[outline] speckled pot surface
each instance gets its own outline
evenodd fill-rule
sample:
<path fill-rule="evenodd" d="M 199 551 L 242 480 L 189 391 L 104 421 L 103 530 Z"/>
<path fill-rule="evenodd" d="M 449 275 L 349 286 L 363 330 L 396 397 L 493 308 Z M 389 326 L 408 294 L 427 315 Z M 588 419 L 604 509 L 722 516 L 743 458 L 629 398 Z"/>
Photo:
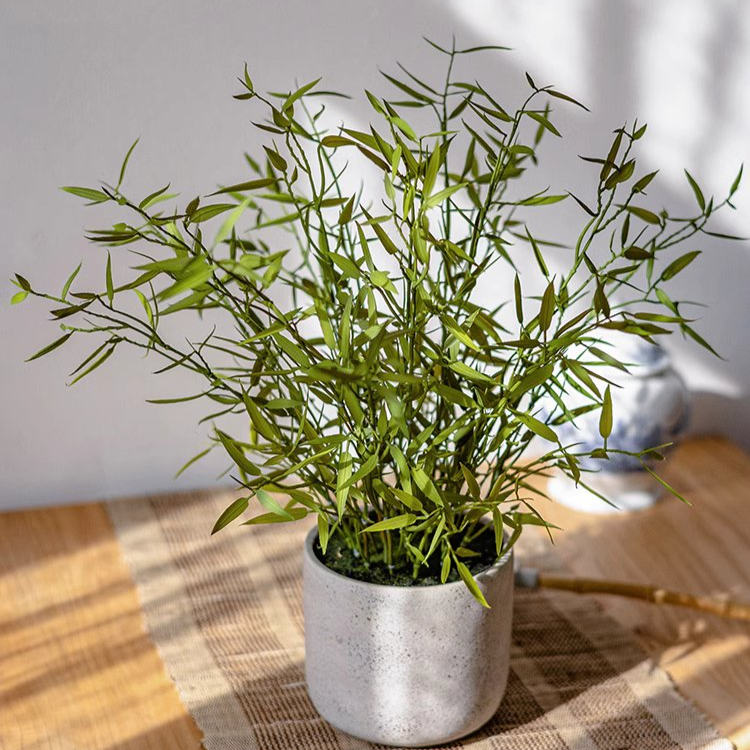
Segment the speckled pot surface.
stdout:
<path fill-rule="evenodd" d="M 475 577 L 492 609 L 481 608 L 461 582 L 433 586 L 411 587 L 384 586 L 350 579 L 327 568 L 312 551 L 318 533 L 314 528 L 307 536 L 304 553 L 304 595 L 306 676 L 309 694 L 317 710 L 329 723 L 351 734 L 376 743 L 406 747 L 415 747 L 449 742 L 473 732 L 491 718 L 500 704 L 507 682 L 512 614 L 513 586 L 512 551 Z"/>

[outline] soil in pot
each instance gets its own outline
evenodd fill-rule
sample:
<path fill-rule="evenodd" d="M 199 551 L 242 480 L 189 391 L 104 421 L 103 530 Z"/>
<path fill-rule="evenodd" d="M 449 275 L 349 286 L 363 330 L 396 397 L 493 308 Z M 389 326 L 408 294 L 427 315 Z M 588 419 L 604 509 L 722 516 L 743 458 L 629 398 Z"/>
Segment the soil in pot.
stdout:
<path fill-rule="evenodd" d="M 405 562 L 389 565 L 381 559 L 365 560 L 359 552 L 348 547 L 341 536 L 334 534 L 328 543 L 325 555 L 318 540 L 314 543 L 314 551 L 318 559 L 331 570 L 353 579 L 382 585 L 403 586 L 428 586 L 442 584 L 440 580 L 442 561 L 438 554 L 433 554 L 428 563 L 420 567 L 416 579 L 412 563 Z M 493 531 L 491 525 L 465 546 L 472 554 L 461 559 L 474 576 L 491 567 L 498 559 Z M 453 565 L 447 583 L 461 580 L 457 571 Z M 456 548 L 464 547 L 463 543 Z"/>

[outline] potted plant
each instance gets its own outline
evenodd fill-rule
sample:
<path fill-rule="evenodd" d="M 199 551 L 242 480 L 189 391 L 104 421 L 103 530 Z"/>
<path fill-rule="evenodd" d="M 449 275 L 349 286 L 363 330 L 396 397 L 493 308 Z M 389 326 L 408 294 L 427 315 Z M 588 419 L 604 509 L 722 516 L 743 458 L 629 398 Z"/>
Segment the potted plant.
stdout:
<path fill-rule="evenodd" d="M 314 703 L 332 724 L 372 741 L 405 746 L 445 742 L 472 732 L 488 719 L 500 703 L 507 675 L 512 601 L 512 547 L 526 525 L 548 526 L 531 501 L 532 481 L 554 467 L 584 486 L 583 459 L 606 458 L 613 418 L 611 386 L 601 369 L 626 366 L 598 346 L 597 331 L 610 328 L 648 341 L 676 330 L 707 347 L 670 293 L 668 281 L 695 259 L 697 250 L 678 255 L 675 248 L 706 229 L 711 216 L 731 203 L 740 175 L 722 202 L 707 199 L 689 174 L 697 205 L 691 217 L 679 218 L 645 207 L 645 194 L 656 173 L 640 174 L 633 153 L 647 126 L 619 127 L 606 154 L 590 158 L 593 188 L 587 196 L 528 188 L 543 136 L 559 137 L 551 106 L 582 106 L 566 94 L 527 77 L 528 96 L 507 109 L 482 84 L 463 81 L 456 72 L 461 57 L 495 48 L 449 49 L 430 43 L 447 65 L 445 80 L 431 86 L 404 69 L 402 78 L 384 75 L 396 91 L 394 100 L 365 93 L 376 122 L 365 132 L 328 121 L 318 80 L 282 94 L 259 94 L 245 68 L 237 98 L 264 109 L 263 148 L 225 187 L 178 205 L 168 185 L 134 198 L 122 187 L 131 148 L 114 185 L 62 188 L 93 204 L 120 205 L 125 218 L 111 227 L 86 232 L 92 242 L 107 249 L 100 290 L 78 289 L 75 269 L 59 294 L 44 293 L 18 274 L 15 303 L 31 296 L 49 301 L 63 334 L 30 359 L 49 354 L 74 337 L 99 337 L 98 345 L 72 373 L 71 385 L 93 372 L 127 344 L 165 362 L 159 371 L 187 368 L 203 383 L 197 392 L 166 401 L 207 400 L 212 444 L 185 466 L 214 449 L 225 451 L 242 494 L 217 520 L 214 532 L 234 521 L 248 525 L 316 519 L 304 550 L 308 686 Z M 581 228 L 570 243 L 543 237 L 540 212 L 567 199 Z M 559 441 L 556 427 L 597 411 L 602 445 L 586 449 Z M 188 345 L 168 333 L 169 318 L 192 318 L 197 330 Z M 635 454 L 650 470 L 660 446 Z M 239 435 L 226 424 L 239 414 L 248 424 Z M 355 165 L 368 175 L 361 185 L 349 180 Z M 576 392 L 586 403 L 569 409 L 567 395 Z M 535 437 L 543 445 L 533 457 L 523 457 Z M 555 403 L 542 413 L 540 399 Z"/>

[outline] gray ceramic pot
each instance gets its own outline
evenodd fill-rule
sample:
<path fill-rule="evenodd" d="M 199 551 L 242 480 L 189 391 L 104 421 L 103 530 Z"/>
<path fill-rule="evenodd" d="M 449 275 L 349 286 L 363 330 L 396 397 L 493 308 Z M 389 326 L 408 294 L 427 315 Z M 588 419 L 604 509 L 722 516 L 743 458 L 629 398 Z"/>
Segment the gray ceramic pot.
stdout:
<path fill-rule="evenodd" d="M 372 742 L 409 748 L 448 742 L 473 732 L 490 719 L 500 704 L 507 683 L 512 615 L 513 585 L 512 551 L 505 555 L 493 566 L 475 577 L 492 609 L 481 608 L 461 582 L 419 587 L 384 586 L 355 580 L 329 570 L 312 551 L 317 535 L 315 528 L 307 536 L 304 553 L 304 601 L 307 686 L 311 698 L 319 713 L 336 728 Z"/>

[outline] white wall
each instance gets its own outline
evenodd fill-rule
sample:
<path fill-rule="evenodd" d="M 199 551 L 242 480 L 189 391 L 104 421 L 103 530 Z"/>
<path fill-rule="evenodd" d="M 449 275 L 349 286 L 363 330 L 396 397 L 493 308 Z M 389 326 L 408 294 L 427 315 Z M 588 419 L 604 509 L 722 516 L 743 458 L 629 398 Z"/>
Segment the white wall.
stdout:
<path fill-rule="evenodd" d="M 569 111 L 559 118 L 571 152 L 552 157 L 547 175 L 552 186 L 578 188 L 582 173 L 574 153 L 603 151 L 613 128 L 635 115 L 651 125 L 641 152 L 643 169 L 663 169 L 651 198 L 681 213 L 693 205 L 681 168 L 685 166 L 717 195 L 731 182 L 739 161 L 750 161 L 750 3 L 739 0 L 382 0 L 375 2 L 332 0 L 176 0 L 115 2 L 27 0 L 0 5 L 0 280 L 19 270 L 39 286 L 56 288 L 82 258 L 91 267 L 85 273 L 101 274 L 101 252 L 82 240 L 82 227 L 101 220 L 56 186 L 115 178 L 123 152 L 138 134 L 142 141 L 130 167 L 129 184 L 137 194 L 170 181 L 187 197 L 243 174 L 241 154 L 255 139 L 247 108 L 231 99 L 244 60 L 249 63 L 257 86 L 282 89 L 324 74 L 328 86 L 355 93 L 365 87 L 383 90 L 376 65 L 392 68 L 395 58 L 425 74 L 436 59 L 420 41 L 421 34 L 445 41 L 454 32 L 462 45 L 497 43 L 516 47 L 515 53 L 477 57 L 469 73 L 513 95 L 524 70 L 587 101 L 593 115 Z M 13 289 L 6 283 L 0 312 L 0 509 L 171 489 L 174 470 L 205 444 L 205 429 L 196 425 L 200 407 L 151 407 L 144 399 L 190 392 L 186 380 L 149 377 L 154 364 L 124 351 L 80 386 L 66 388 L 66 374 L 88 350 L 76 341 L 36 364 L 22 361 L 57 335 L 42 305 L 30 301 L 12 308 L 6 306 Z M 675 295 L 708 302 L 699 328 L 728 359 L 716 362 L 688 343 L 675 342 L 677 361 L 697 394 L 694 429 L 725 434 L 750 447 L 749 244 L 709 242 L 700 243 L 706 253 L 674 283 Z M 750 186 L 737 200 L 740 211 L 721 222 L 719 231 L 750 234 Z M 224 466 L 219 460 L 197 466 L 177 483 L 182 487 L 208 485 Z"/>

